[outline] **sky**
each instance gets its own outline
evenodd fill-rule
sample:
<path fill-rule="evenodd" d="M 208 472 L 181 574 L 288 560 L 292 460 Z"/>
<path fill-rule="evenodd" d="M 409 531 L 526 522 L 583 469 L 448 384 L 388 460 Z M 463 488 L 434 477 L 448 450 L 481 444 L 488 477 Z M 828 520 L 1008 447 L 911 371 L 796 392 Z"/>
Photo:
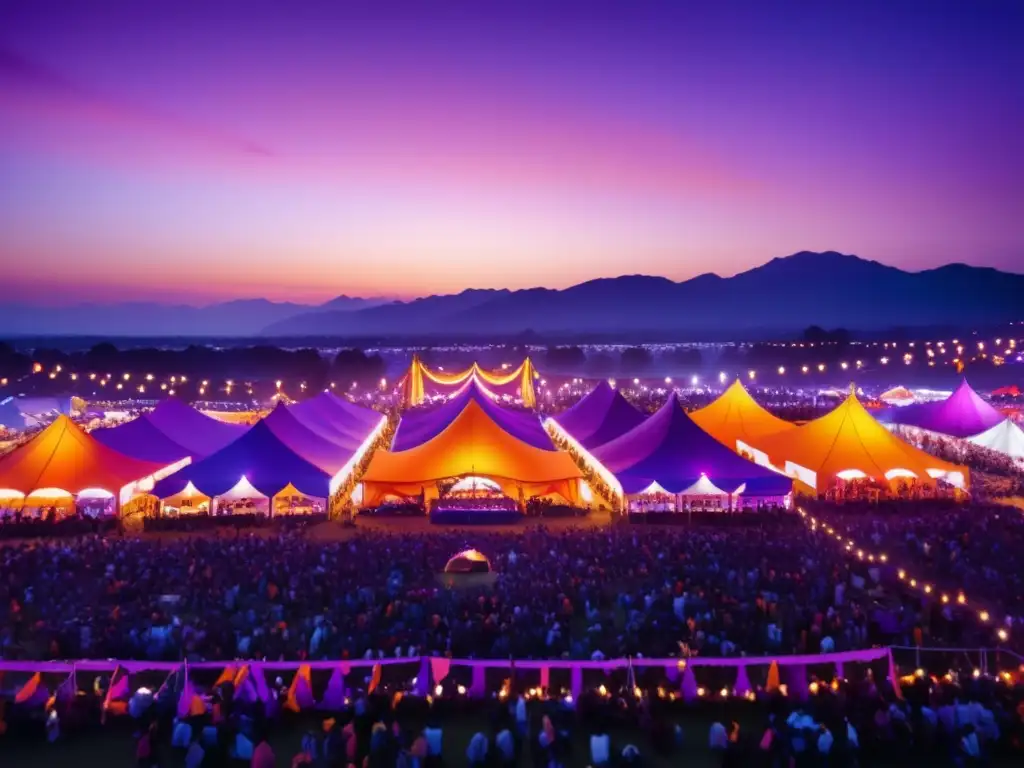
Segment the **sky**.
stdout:
<path fill-rule="evenodd" d="M 1024 4 L 1013 0 L 857 0 L 657 2 L 360 2 L 221 2 L 0 0 L 0 252 L 7 295 L 41 304 L 143 300 L 196 303 L 251 297 L 313 302 L 344 295 L 406 297 L 476 288 L 564 287 L 593 278 L 642 273 L 682 280 L 707 272 L 730 275 L 800 250 L 839 250 L 915 271 L 955 261 L 1024 272 Z"/>

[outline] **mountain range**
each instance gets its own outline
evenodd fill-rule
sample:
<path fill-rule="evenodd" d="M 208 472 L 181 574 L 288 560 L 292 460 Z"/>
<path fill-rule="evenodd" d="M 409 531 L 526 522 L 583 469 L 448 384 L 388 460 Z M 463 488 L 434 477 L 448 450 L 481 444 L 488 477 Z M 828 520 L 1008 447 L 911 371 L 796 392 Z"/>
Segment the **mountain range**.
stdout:
<path fill-rule="evenodd" d="M 0 305 L 0 334 L 12 335 L 360 337 L 455 335 L 508 336 L 527 332 L 609 334 L 652 332 L 700 333 L 704 331 L 748 333 L 793 332 L 811 325 L 869 331 L 895 327 L 974 326 L 1024 320 L 1024 275 L 956 263 L 915 273 L 854 256 L 831 252 L 799 252 L 727 278 L 709 273 L 678 283 L 662 277 L 635 275 L 591 280 L 565 289 L 469 290 L 450 295 L 434 295 L 403 302 L 341 297 L 317 306 L 272 302 L 262 299 L 234 301 L 200 308 L 142 303 L 73 306 L 42 310 L 29 306 Z"/>

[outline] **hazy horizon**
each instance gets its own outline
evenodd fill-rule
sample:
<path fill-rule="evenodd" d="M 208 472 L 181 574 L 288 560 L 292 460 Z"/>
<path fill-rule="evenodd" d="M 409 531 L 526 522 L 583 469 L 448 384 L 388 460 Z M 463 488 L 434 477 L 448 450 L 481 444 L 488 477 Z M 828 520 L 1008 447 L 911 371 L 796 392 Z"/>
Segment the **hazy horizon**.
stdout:
<path fill-rule="evenodd" d="M 748 2 L 681 6 L 672 2 L 456 5 L 437 8 L 406 1 L 354 6 L 336 3 L 205 3 L 9 0 L 0 17 L 0 226 L 7 293 L 26 303 L 108 303 L 132 300 L 203 305 L 247 297 L 316 304 L 338 296 L 408 298 L 480 288 L 562 288 L 596 278 L 640 273 L 682 281 L 710 271 L 728 277 L 790 252 L 837 250 L 914 271 L 956 262 L 1015 271 L 1024 260 L 1024 90 L 1024 3 Z"/>

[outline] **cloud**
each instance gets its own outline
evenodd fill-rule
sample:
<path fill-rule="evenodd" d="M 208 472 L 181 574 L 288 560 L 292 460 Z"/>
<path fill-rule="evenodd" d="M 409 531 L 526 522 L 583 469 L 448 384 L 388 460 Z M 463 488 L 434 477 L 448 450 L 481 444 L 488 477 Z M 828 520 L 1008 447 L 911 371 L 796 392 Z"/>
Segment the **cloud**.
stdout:
<path fill-rule="evenodd" d="M 271 158 L 276 155 L 271 149 L 254 141 L 154 110 L 142 104 L 105 95 L 73 80 L 42 63 L 0 46 L 0 88 L 6 96 L 0 103 L 0 111 L 22 116 L 32 122 L 45 121 L 46 125 L 67 128 L 89 128 L 115 132 L 118 138 L 132 140 L 151 145 L 179 145 L 184 148 L 250 158 Z"/>

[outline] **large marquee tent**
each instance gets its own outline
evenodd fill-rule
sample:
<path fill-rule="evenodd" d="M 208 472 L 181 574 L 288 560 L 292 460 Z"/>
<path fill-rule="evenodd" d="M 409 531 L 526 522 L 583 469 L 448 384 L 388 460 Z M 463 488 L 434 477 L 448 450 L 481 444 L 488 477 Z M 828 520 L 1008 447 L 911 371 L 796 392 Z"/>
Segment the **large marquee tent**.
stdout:
<path fill-rule="evenodd" d="M 254 489 L 260 495 L 271 498 L 292 487 L 302 495 L 314 498 L 328 498 L 330 494 L 331 473 L 301 455 L 276 434 L 274 426 L 263 419 L 236 440 L 221 450 L 180 470 L 156 483 L 152 494 L 163 499 L 178 496 L 191 487 L 204 496 L 213 498 L 225 495 L 240 485 Z M 278 424 L 278 431 L 285 430 Z"/>
<path fill-rule="evenodd" d="M 207 416 L 175 398 L 167 398 L 152 410 L 132 420 L 118 426 L 93 430 L 92 436 L 105 445 L 126 455 L 145 460 L 172 463 L 187 457 L 198 458 L 214 453 L 242 435 L 248 427 L 224 423 Z"/>
<path fill-rule="evenodd" d="M 967 438 L 989 430 L 1007 418 L 981 398 L 964 379 L 951 396 L 942 401 L 918 403 L 901 407 L 895 406 L 886 409 L 878 415 L 881 422 L 913 427 L 954 437 Z"/>
<path fill-rule="evenodd" d="M 871 416 L 852 391 L 843 403 L 827 414 L 794 429 L 765 437 L 756 443 L 759 455 L 767 456 L 773 465 L 783 468 L 787 473 L 811 489 L 823 490 L 829 486 L 832 478 L 847 480 L 870 478 L 878 482 L 903 478 L 915 478 L 924 483 L 943 477 L 955 485 L 966 485 L 969 478 L 968 469 L 941 460 L 903 441 L 891 433 Z"/>
<path fill-rule="evenodd" d="M 327 498 L 352 471 L 386 426 L 386 417 L 374 411 L 355 406 L 326 393 L 306 402 L 310 407 L 290 406 L 280 403 L 272 412 L 227 446 L 166 479 L 153 491 L 161 498 L 178 495 L 191 484 L 196 491 L 211 498 L 223 495 L 243 481 L 261 494 L 271 498 L 291 487 L 300 494 L 317 498 Z"/>
<path fill-rule="evenodd" d="M 555 450 L 552 442 L 535 413 L 511 410 L 502 407 L 495 402 L 493 396 L 474 378 L 470 378 L 454 396 L 435 408 L 422 408 L 406 411 L 402 416 L 395 434 L 392 446 L 392 451 L 404 451 L 422 444 L 436 437 L 454 421 L 470 401 L 476 402 L 502 429 L 518 439 L 536 448 L 550 451 Z"/>
<path fill-rule="evenodd" d="M 733 450 L 738 450 L 738 443 L 752 445 L 764 437 L 794 429 L 795 425 L 774 415 L 758 404 L 737 379 L 725 392 L 710 404 L 689 414 L 693 421 L 702 429 Z"/>
<path fill-rule="evenodd" d="M 592 391 L 566 411 L 553 417 L 554 421 L 580 445 L 589 450 L 615 439 L 636 427 L 644 421 L 646 416 L 631 404 L 614 388 L 607 381 L 602 381 Z"/>
<path fill-rule="evenodd" d="M 528 408 L 536 407 L 534 380 L 538 376 L 528 356 L 516 369 L 505 371 L 486 371 L 475 362 L 465 370 L 455 373 L 429 368 L 415 354 L 409 368 L 402 380 L 403 406 L 410 407 L 421 405 L 432 395 L 451 396 L 473 377 L 494 393 L 518 399 Z"/>
<path fill-rule="evenodd" d="M 614 440 L 595 449 L 592 456 L 618 479 L 625 494 L 634 495 L 654 490 L 676 495 L 706 495 L 710 493 L 745 493 L 756 496 L 785 496 L 793 488 L 791 479 L 769 468 L 760 466 L 729 449 L 698 426 L 682 409 L 676 394 L 672 393 L 664 406 L 638 426 Z"/>
<path fill-rule="evenodd" d="M 166 464 L 132 458 L 105 446 L 72 422 L 67 416 L 61 415 L 44 430 L 0 459 L 0 497 L 5 503 L 30 496 L 49 501 L 57 501 L 84 494 L 115 498 L 118 503 L 125 503 L 132 495 L 148 490 L 154 477 L 167 469 Z"/>
<path fill-rule="evenodd" d="M 969 442 L 1010 456 L 1015 459 L 1024 460 L 1024 431 L 1019 426 L 1009 419 L 1004 419 L 1002 422 L 980 434 L 967 438 Z"/>
<path fill-rule="evenodd" d="M 526 443 L 504 429 L 476 399 L 469 398 L 455 419 L 439 434 L 411 449 L 396 452 L 380 450 L 375 452 L 362 478 L 364 504 L 375 505 L 389 496 L 410 498 L 422 495 L 425 500 L 439 496 L 439 482 L 467 476 L 481 477 L 498 483 L 504 494 L 514 499 L 557 494 L 574 504 L 579 498 L 582 473 L 570 456 L 564 452 L 544 450 Z"/>

